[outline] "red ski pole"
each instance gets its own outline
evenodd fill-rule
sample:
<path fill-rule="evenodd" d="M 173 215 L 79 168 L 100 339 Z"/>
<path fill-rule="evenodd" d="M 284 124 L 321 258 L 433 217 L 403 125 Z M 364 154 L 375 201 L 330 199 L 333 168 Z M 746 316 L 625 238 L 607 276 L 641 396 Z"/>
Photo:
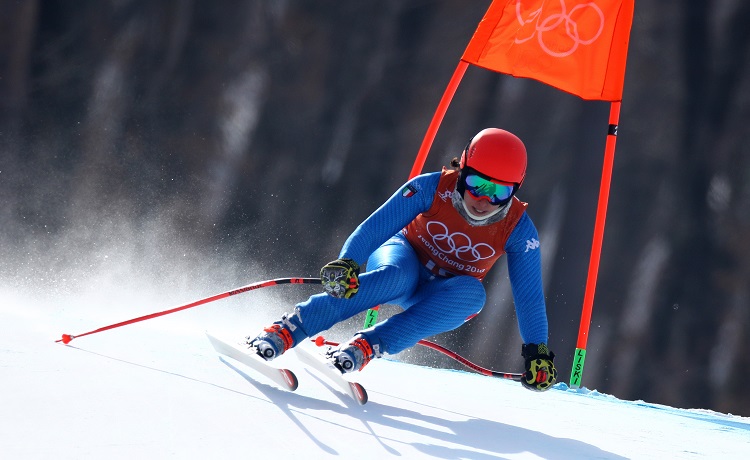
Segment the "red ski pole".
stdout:
<path fill-rule="evenodd" d="M 457 353 L 431 341 L 424 340 L 420 340 L 418 344 L 440 352 L 446 355 L 472 369 L 482 374 L 493 377 L 513 380 L 516 381 L 520 381 L 525 375 L 521 373 L 510 373 L 491 370 L 480 366 L 468 360 Z"/>
<path fill-rule="evenodd" d="M 524 373 L 510 373 L 491 370 L 480 366 L 470 361 L 457 353 L 431 341 L 424 340 L 420 340 L 417 344 L 440 352 L 468 367 L 482 374 L 492 377 L 512 380 L 515 381 L 521 381 L 524 376 Z M 313 340 L 317 346 L 322 346 L 327 345 L 334 346 L 338 346 L 338 343 L 325 340 L 323 336 L 319 336 Z"/>
<path fill-rule="evenodd" d="M 290 278 L 281 278 L 257 282 L 219 294 L 214 295 L 179 307 L 135 318 L 110 325 L 101 327 L 97 329 L 77 335 L 63 334 L 61 339 L 54 341 L 57 343 L 61 342 L 67 345 L 72 340 L 76 338 L 112 329 L 184 310 L 211 302 L 238 294 L 261 288 L 283 284 L 321 284 L 320 278 L 308 278 L 292 277 Z"/>

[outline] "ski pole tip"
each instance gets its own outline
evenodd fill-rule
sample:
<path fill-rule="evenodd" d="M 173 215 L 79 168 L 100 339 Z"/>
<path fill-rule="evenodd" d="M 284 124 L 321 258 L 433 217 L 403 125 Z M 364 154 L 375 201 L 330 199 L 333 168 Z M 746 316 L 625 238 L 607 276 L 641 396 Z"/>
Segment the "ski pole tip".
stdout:
<path fill-rule="evenodd" d="M 61 340 L 63 343 L 67 345 L 73 338 L 74 337 L 68 334 L 63 334 Z"/>

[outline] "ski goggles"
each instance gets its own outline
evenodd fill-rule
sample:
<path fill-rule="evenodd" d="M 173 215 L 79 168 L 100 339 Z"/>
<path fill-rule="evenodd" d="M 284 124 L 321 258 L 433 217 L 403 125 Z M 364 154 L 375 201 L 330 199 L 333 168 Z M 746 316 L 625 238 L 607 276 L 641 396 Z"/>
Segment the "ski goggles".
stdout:
<path fill-rule="evenodd" d="M 495 182 L 476 174 L 467 174 L 464 180 L 465 188 L 475 199 L 485 199 L 495 206 L 503 204 L 514 194 L 515 185 L 506 185 Z"/>

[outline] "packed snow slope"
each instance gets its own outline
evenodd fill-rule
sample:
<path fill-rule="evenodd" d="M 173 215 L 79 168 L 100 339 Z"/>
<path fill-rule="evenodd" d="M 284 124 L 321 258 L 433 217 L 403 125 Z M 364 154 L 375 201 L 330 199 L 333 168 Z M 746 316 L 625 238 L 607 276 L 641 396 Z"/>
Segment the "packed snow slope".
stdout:
<path fill-rule="evenodd" d="M 240 364 L 216 354 L 205 337 L 204 330 L 239 339 L 272 318 L 264 313 L 249 316 L 245 303 L 206 306 L 76 339 L 67 346 L 55 341 L 64 333 L 77 334 L 175 305 L 160 305 L 131 309 L 104 308 L 84 298 L 46 303 L 27 296 L 4 292 L 0 309 L 0 368 L 0 406 L 4 412 L 0 428 L 0 456 L 9 459 L 282 459 L 424 459 L 656 459 L 745 458 L 750 449 L 750 419 L 707 411 L 678 409 L 636 401 L 625 401 L 591 390 L 571 390 L 561 383 L 545 393 L 533 393 L 512 382 L 465 372 L 425 368 L 388 359 L 376 360 L 355 378 L 368 389 L 370 400 L 365 406 L 358 406 L 315 373 L 306 369 L 290 352 L 276 362 L 295 371 L 301 384 L 295 393 L 284 391 Z"/>

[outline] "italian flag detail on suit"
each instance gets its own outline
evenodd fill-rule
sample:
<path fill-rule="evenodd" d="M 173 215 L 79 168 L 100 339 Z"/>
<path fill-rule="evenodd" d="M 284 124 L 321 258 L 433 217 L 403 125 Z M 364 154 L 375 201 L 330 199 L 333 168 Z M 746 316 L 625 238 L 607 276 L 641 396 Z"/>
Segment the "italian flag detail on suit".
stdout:
<path fill-rule="evenodd" d="M 408 185 L 402 189 L 402 196 L 406 198 L 412 197 L 413 196 L 417 193 L 417 189 L 412 185 Z"/>

